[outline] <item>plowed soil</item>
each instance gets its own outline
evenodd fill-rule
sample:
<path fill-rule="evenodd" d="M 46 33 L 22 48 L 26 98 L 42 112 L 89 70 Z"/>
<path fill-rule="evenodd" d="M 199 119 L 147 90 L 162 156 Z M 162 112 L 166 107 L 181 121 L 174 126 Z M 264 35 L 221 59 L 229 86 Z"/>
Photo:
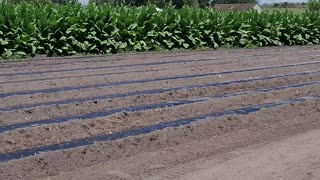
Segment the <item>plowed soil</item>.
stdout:
<path fill-rule="evenodd" d="M 48 58 L 40 57 L 19 62 L 9 61 L 0 62 L 0 179 L 237 179 L 320 179 L 320 91 L 320 46 L 304 46 L 302 47 L 289 47 L 176 52 L 57 58 Z"/>

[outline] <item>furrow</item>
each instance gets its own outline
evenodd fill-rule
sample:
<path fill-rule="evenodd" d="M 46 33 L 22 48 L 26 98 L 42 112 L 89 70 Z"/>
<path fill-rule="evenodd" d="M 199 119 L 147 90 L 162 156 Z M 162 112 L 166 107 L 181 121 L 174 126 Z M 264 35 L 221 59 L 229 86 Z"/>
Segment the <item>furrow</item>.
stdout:
<path fill-rule="evenodd" d="M 228 81 L 216 82 L 204 84 L 194 84 L 171 88 L 164 88 L 147 90 L 137 91 L 122 93 L 113 94 L 97 96 L 93 96 L 86 98 L 77 98 L 70 100 L 52 101 L 48 102 L 44 102 L 29 104 L 24 104 L 19 105 L 0 108 L 0 112 L 5 112 L 17 110 L 22 109 L 26 109 L 35 108 L 41 106 L 67 105 L 77 103 L 82 103 L 95 100 L 111 100 L 117 98 L 123 98 L 133 96 L 146 95 L 150 95 L 169 92 L 175 91 L 188 90 L 196 88 L 203 88 L 223 86 L 254 82 L 258 82 L 262 83 L 267 80 L 275 80 L 283 78 L 299 77 L 303 77 L 309 75 L 315 75 L 317 78 L 320 70 L 314 71 L 307 71 L 298 73 L 284 74 L 272 76 L 266 76 L 255 78 L 242 79 L 238 80 Z"/>
<path fill-rule="evenodd" d="M 295 64 L 288 64 L 284 65 L 276 66 L 263 67 L 246 69 L 229 71 L 217 72 L 207 73 L 188 75 L 182 75 L 170 77 L 164 77 L 148 79 L 135 80 L 131 81 L 123 81 L 117 82 L 105 83 L 90 85 L 72 86 L 60 88 L 56 88 L 44 89 L 37 90 L 21 91 L 9 93 L 0 93 L 0 98 L 10 97 L 11 96 L 28 95 L 42 93 L 52 93 L 62 91 L 68 91 L 84 89 L 95 88 L 111 86 L 119 85 L 132 84 L 137 84 L 156 81 L 170 80 L 183 79 L 191 78 L 208 76 L 212 75 L 227 74 L 243 72 L 257 71 L 262 70 L 267 70 L 281 68 L 300 66 L 304 65 L 308 65 L 319 64 L 320 62 L 320 61 L 313 61 L 315 62 L 310 62 Z"/>
<path fill-rule="evenodd" d="M 86 112 L 87 113 L 123 107 L 127 107 L 136 106 L 141 104 L 160 103 L 170 100 L 175 101 L 193 97 L 194 98 L 198 98 L 236 93 L 242 91 L 253 91 L 257 89 L 269 88 L 277 86 L 283 86 L 300 83 L 305 83 L 320 80 L 318 74 L 303 75 L 305 76 L 290 77 L 267 80 L 254 81 L 237 84 L 237 83 L 219 86 L 205 87 L 184 89 L 160 93 L 149 94 L 145 94 L 106 99 L 98 99 L 81 102 L 77 102 L 69 104 L 59 104 L 51 106 L 40 106 L 33 108 L 11 110 L 0 113 L 0 126 L 10 125 L 18 123 L 41 120 L 42 119 L 52 119 L 67 116 L 72 116 L 77 114 Z"/>
<path fill-rule="evenodd" d="M 204 120 L 211 118 L 215 118 L 228 115 L 247 115 L 247 114 L 259 111 L 263 109 L 272 108 L 284 105 L 302 102 L 311 99 L 319 98 L 320 96 L 316 95 L 317 96 L 312 96 L 287 100 L 279 102 L 271 103 L 266 103 L 258 105 L 244 107 L 225 111 L 211 113 L 209 114 L 193 117 L 170 122 L 161 123 L 144 127 L 122 132 L 83 139 L 70 142 L 63 143 L 44 146 L 31 149 L 24 150 L 2 154 L 0 154 L 0 163 L 6 162 L 11 160 L 24 158 L 36 155 L 37 154 L 54 151 L 62 150 L 84 146 L 88 146 L 94 144 L 95 142 L 110 141 L 114 140 L 121 139 L 131 136 L 135 136 L 145 134 L 156 131 L 165 129 L 166 128 L 171 128 L 189 124 L 193 122 Z"/>
<path fill-rule="evenodd" d="M 29 60 L 19 62 L 15 61 L 4 61 L 0 62 L 0 69 L 6 69 L 11 68 L 31 66 L 35 67 L 40 66 L 47 66 L 52 68 L 52 66 L 59 66 L 69 64 L 75 65 L 76 63 L 84 65 L 86 63 L 97 63 L 101 62 L 106 63 L 115 63 L 128 61 L 129 63 L 143 61 L 148 61 L 153 58 L 155 61 L 159 61 L 159 59 L 168 58 L 173 59 L 181 57 L 191 57 L 202 56 L 206 55 L 207 56 L 221 56 L 217 59 L 235 58 L 242 57 L 254 57 L 276 55 L 286 54 L 311 53 L 320 51 L 318 50 L 302 50 L 296 51 L 292 50 L 286 51 L 277 50 L 277 52 L 273 52 L 276 50 L 266 50 L 263 54 L 259 53 L 254 54 L 246 52 L 249 50 L 244 51 L 237 49 L 239 50 L 232 50 L 227 55 L 222 51 L 214 51 L 216 52 L 208 51 L 201 51 L 189 52 L 191 51 L 183 52 L 176 52 L 160 53 L 140 54 L 142 53 L 136 54 L 125 54 L 120 56 L 118 55 L 108 56 L 104 55 L 98 56 L 81 56 L 67 57 L 59 58 L 61 57 L 51 58 L 47 59 Z M 229 56 L 229 54 L 240 54 L 233 56 Z M 255 48 L 250 50 L 255 51 Z M 249 55 L 242 55 L 247 53 Z M 47 61 L 50 63 L 43 63 Z"/>
<path fill-rule="evenodd" d="M 151 104 L 128 107 L 113 109 L 105 111 L 95 112 L 84 114 L 53 119 L 48 119 L 23 123 L 16 124 L 5 126 L 0 126 L 0 133 L 11 131 L 16 129 L 30 127 L 34 127 L 44 125 L 60 123 L 65 122 L 77 120 L 87 120 L 95 118 L 104 117 L 123 112 L 127 113 L 130 112 L 144 111 L 149 110 L 161 108 L 166 108 L 194 103 L 223 98 L 229 97 L 233 97 L 258 93 L 266 92 L 270 92 L 278 90 L 282 90 L 292 88 L 303 87 L 307 87 L 311 85 L 319 85 L 320 81 L 310 81 L 312 82 L 301 83 L 282 86 L 263 89 L 259 89 L 254 91 L 250 91 L 240 92 L 232 94 L 226 94 L 209 97 L 199 98 L 193 98 L 175 101 L 171 101 L 160 103 Z"/>
<path fill-rule="evenodd" d="M 261 61 L 264 61 L 263 65 L 266 66 L 278 65 L 282 65 L 288 63 L 301 63 L 302 58 L 305 62 L 308 58 L 309 61 L 316 58 L 310 58 L 311 56 L 304 56 L 309 58 L 299 57 L 294 56 L 290 61 L 286 61 L 278 57 L 276 58 L 266 60 L 262 59 L 258 59 L 252 60 L 248 59 L 242 60 L 237 59 L 220 61 L 197 62 L 176 64 L 168 66 L 167 64 L 153 66 L 133 68 L 124 68 L 109 70 L 80 71 L 76 73 L 72 72 L 65 72 L 45 74 L 18 76 L 13 76 L 3 77 L 0 83 L 0 85 L 8 85 L 3 87 L 6 89 L 11 89 L 10 92 L 17 91 L 16 89 L 25 89 L 23 88 L 34 89 L 38 89 L 40 82 L 43 88 L 56 88 L 66 86 L 66 85 L 73 86 L 79 85 L 79 83 L 85 83 L 86 85 L 90 85 L 100 83 L 128 80 L 138 80 L 144 77 L 166 77 L 180 75 L 188 75 L 202 73 L 206 73 L 214 71 L 233 70 L 244 68 L 249 68 L 261 67 Z M 238 68 L 234 68 L 236 64 Z M 20 87 L 24 85 L 24 88 Z M 11 88 L 13 86 L 16 88 Z"/>

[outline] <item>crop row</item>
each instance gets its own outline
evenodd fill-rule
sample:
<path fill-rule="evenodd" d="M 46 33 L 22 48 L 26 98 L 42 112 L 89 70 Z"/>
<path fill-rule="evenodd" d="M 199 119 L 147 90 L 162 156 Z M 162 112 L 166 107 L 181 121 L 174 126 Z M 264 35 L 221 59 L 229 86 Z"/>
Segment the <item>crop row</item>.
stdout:
<path fill-rule="evenodd" d="M 271 46 L 280 45 L 294 45 L 319 44 L 320 36 L 320 21 L 319 14 L 313 13 L 294 14 L 290 12 L 264 12 L 260 14 L 254 11 L 242 12 L 233 11 L 221 12 L 210 9 L 204 9 L 185 7 L 178 9 L 169 6 L 158 12 L 155 6 L 132 7 L 104 5 L 100 6 L 90 5 L 86 7 L 72 4 L 62 5 L 49 4 L 37 6 L 25 3 L 17 4 L 1 3 L 0 8 L 0 55 L 5 58 L 15 55 L 22 56 L 30 56 L 38 54 L 57 55 L 69 55 L 81 53 L 91 53 L 95 54 L 108 53 L 115 53 L 127 51 L 152 51 L 164 49 L 181 49 L 232 47 Z"/>

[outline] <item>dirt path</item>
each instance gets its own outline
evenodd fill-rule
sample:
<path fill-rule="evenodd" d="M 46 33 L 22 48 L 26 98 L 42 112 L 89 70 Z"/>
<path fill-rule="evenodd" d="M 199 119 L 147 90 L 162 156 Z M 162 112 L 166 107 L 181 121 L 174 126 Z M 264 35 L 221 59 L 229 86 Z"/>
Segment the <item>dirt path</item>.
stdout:
<path fill-rule="evenodd" d="M 178 179 L 238 179 L 248 180 L 263 179 L 267 180 L 272 179 L 289 179 L 293 180 L 310 179 L 320 179 L 320 130 L 314 130 L 303 133 L 278 141 L 256 147 L 255 146 L 241 149 L 210 159 L 201 160 L 177 167 L 174 169 L 182 169 L 187 167 L 192 170 Z M 153 180 L 157 178 L 149 178 Z M 220 161 L 222 157 L 224 160 Z M 180 172 L 177 170 L 177 174 Z"/>
<path fill-rule="evenodd" d="M 52 58 L 41 57 L 23 62 L 0 62 L 0 179 L 236 179 L 319 179 L 319 152 L 320 108 L 320 46 L 295 47 L 221 50 L 134 54 L 107 56 Z"/>

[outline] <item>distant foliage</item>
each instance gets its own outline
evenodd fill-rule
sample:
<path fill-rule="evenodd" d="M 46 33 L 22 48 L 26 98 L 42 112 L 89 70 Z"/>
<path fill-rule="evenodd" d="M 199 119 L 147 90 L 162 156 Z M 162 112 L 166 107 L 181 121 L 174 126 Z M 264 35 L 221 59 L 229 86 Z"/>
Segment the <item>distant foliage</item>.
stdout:
<path fill-rule="evenodd" d="M 182 6 L 201 7 L 205 7 L 209 5 L 213 5 L 217 3 L 221 4 L 240 3 L 254 3 L 257 1 L 253 0 L 91 0 L 89 1 L 94 2 L 98 5 L 107 4 L 117 6 L 142 6 L 150 4 L 156 5 L 158 7 L 162 8 L 169 5 L 173 5 L 176 9 L 184 7 Z M 76 4 L 77 0 L 7 0 L 8 2 L 15 3 L 15 4 L 24 2 L 38 5 L 52 3 L 52 2 L 58 4 L 66 4 L 71 2 Z"/>
<path fill-rule="evenodd" d="M 320 12 L 320 0 L 310 0 L 308 4 L 308 10 L 312 12 Z"/>
<path fill-rule="evenodd" d="M 13 4 L 17 4 L 26 3 L 36 5 L 44 5 L 53 3 L 56 4 L 65 4 L 69 3 L 70 4 L 74 4 L 78 3 L 77 0 L 6 0 L 6 2 L 13 3 Z M 1 0 L 0 1 L 1 3 Z"/>
<path fill-rule="evenodd" d="M 11 3 L 18 4 L 24 2 L 36 5 L 41 5 L 48 4 L 52 2 L 51 0 L 6 0 L 6 1 Z M 0 1 L 1 3 L 1 0 Z"/>
<path fill-rule="evenodd" d="M 216 4 L 229 4 L 244 3 L 256 3 L 256 0 L 214 0 L 212 1 Z"/>
<path fill-rule="evenodd" d="M 186 5 L 188 6 L 197 7 L 203 7 L 207 6 L 208 2 L 207 0 L 96 0 L 97 4 L 105 4 L 103 3 L 114 5 L 119 5 L 136 6 L 140 6 L 144 5 L 153 4 L 157 6 L 158 7 L 162 8 L 169 5 L 170 4 L 174 6 L 176 7 L 174 8 L 180 8 Z"/>
<path fill-rule="evenodd" d="M 273 7 L 278 8 L 289 8 L 300 7 L 305 5 L 305 3 L 294 3 L 285 2 L 281 3 L 275 3 L 274 2 Z"/>

